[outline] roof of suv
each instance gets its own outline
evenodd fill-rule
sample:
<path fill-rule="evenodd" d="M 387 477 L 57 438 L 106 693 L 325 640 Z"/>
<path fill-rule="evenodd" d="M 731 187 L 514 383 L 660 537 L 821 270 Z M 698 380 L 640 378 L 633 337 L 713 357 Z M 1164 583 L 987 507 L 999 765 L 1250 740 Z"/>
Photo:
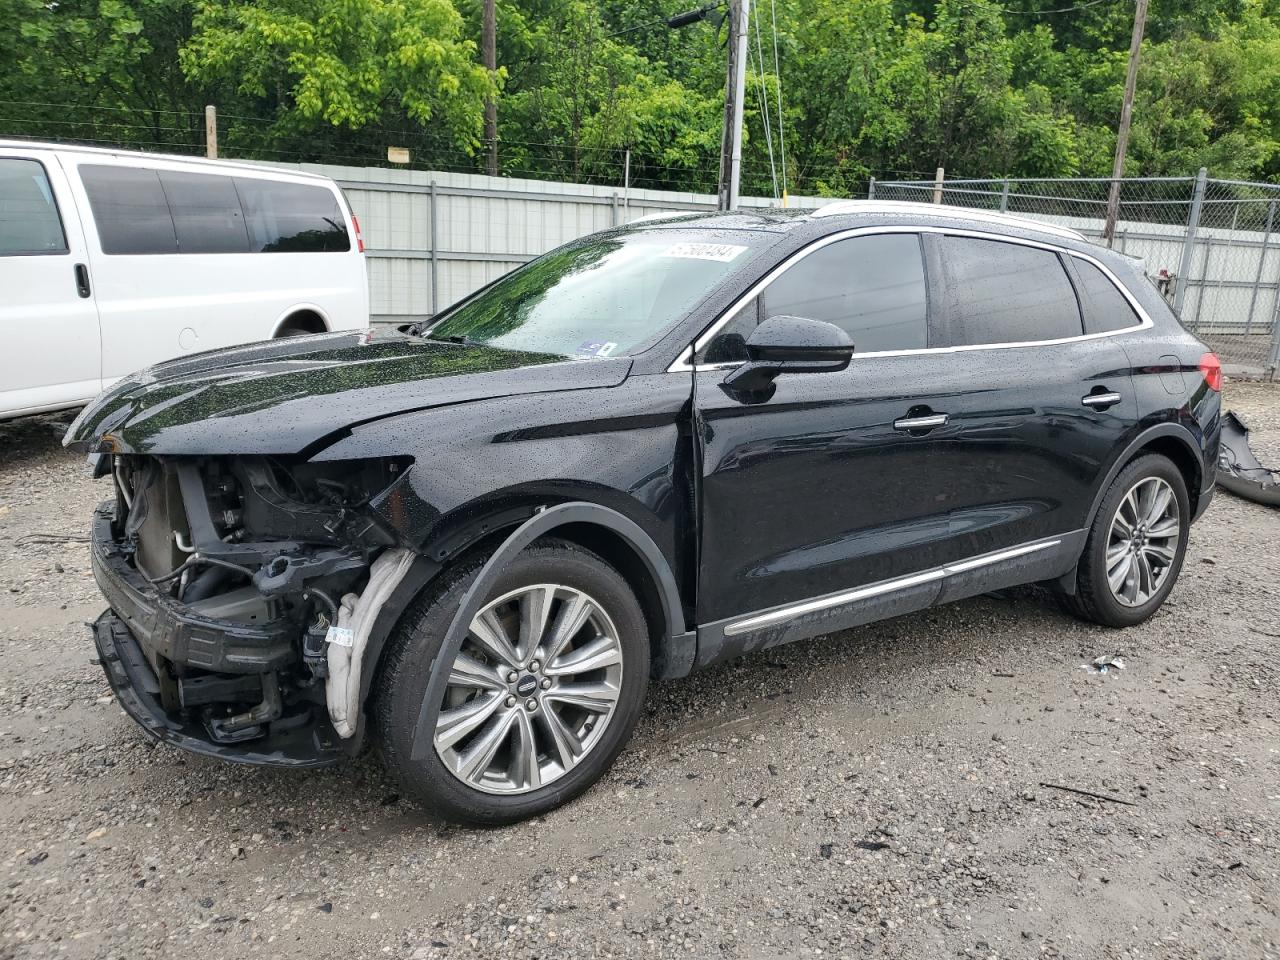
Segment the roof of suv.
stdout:
<path fill-rule="evenodd" d="M 26 150 L 35 150 L 145 159 L 188 164 L 195 166 L 204 166 L 224 172 L 230 169 L 238 169 L 260 173 L 267 171 L 285 176 L 329 181 L 328 177 L 316 173 L 283 167 L 273 167 L 268 165 L 187 155 L 157 153 L 118 148 L 85 146 L 80 144 L 33 140 L 0 138 L 0 148 Z"/>
<path fill-rule="evenodd" d="M 986 210 L 929 203 L 867 200 L 838 200 L 813 209 L 746 208 L 731 212 L 688 213 L 681 211 L 651 215 L 631 222 L 637 226 L 674 227 L 697 225 L 703 227 L 723 229 L 747 229 L 782 232 L 803 228 L 824 220 L 839 218 L 851 225 L 862 225 L 888 221 L 920 225 L 940 222 L 1001 228 L 1013 234 L 1036 234 L 1088 244 L 1088 238 L 1074 229 L 1033 219 Z"/>

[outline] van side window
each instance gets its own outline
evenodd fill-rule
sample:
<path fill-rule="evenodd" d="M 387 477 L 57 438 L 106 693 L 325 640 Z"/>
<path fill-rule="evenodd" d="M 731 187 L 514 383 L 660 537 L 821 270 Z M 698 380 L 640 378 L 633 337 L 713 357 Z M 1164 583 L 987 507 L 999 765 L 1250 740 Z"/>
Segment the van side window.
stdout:
<path fill-rule="evenodd" d="M 68 249 L 54 197 L 42 164 L 35 160 L 3 157 L 0 161 L 0 256 L 55 254 L 66 254 Z"/>
<path fill-rule="evenodd" d="M 234 183 L 230 177 L 161 170 L 159 175 L 173 220 L 180 253 L 249 253 L 249 243 L 242 211 Z"/>
<path fill-rule="evenodd" d="M 986 345 L 1041 341 L 1081 336 L 1083 330 L 1081 316 L 1075 293 L 1057 253 L 1050 250 L 993 240 L 946 236 L 943 245 L 943 267 L 951 345 Z"/>
<path fill-rule="evenodd" d="M 79 169 L 95 220 L 102 249 L 105 254 L 122 255 L 170 254 L 179 252 L 173 221 L 159 177 L 155 170 L 111 165 L 81 165 Z"/>
<path fill-rule="evenodd" d="M 1072 259 L 1076 275 L 1080 283 L 1081 304 L 1084 314 L 1085 333 L 1097 333 L 1114 331 L 1136 326 L 1142 322 L 1128 301 L 1109 278 L 1096 265 L 1077 257 Z"/>
<path fill-rule="evenodd" d="M 235 182 L 248 228 L 251 251 L 259 252 L 346 252 L 351 248 L 345 221 L 335 197 L 327 188 L 302 184 L 236 177 Z"/>

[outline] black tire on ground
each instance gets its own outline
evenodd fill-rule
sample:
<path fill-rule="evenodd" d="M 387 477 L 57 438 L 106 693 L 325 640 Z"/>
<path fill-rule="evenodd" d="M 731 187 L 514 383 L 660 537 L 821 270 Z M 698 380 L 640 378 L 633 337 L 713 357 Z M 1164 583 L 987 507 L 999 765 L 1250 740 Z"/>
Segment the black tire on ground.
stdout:
<path fill-rule="evenodd" d="M 478 574 L 486 557 L 476 555 L 443 574 L 406 612 L 393 634 L 371 694 L 371 728 L 386 769 L 405 793 L 420 802 L 429 814 L 457 822 L 481 825 L 505 825 L 550 811 L 585 792 L 610 766 L 625 745 L 638 719 L 648 684 L 650 653 L 647 624 L 634 594 L 619 573 L 596 554 L 574 544 L 549 538 L 535 542 L 510 562 L 488 594 L 489 601 L 524 586 L 545 583 L 562 584 L 587 593 L 602 607 L 616 627 L 622 647 L 623 667 L 620 695 L 608 724 L 593 748 L 570 770 L 542 788 L 519 794 L 493 794 L 474 788 L 453 775 L 431 745 L 422 758 L 412 759 L 413 740 L 427 686 L 435 670 L 453 665 L 437 663 L 443 638 L 464 594 Z M 433 705 L 433 720 L 441 705 Z"/>
<path fill-rule="evenodd" d="M 1112 627 L 1129 627 L 1145 621 L 1160 607 L 1174 586 L 1182 566 L 1186 550 L 1191 512 L 1184 476 L 1169 459 L 1159 454 L 1144 454 L 1128 464 L 1115 479 L 1103 498 L 1091 527 L 1077 570 L 1076 594 L 1060 597 L 1063 608 L 1081 619 Z M 1107 580 L 1106 553 L 1112 521 L 1123 499 L 1136 483 L 1148 477 L 1158 477 L 1168 483 L 1174 493 L 1178 508 L 1179 535 L 1174 559 L 1158 588 L 1146 602 L 1133 606 L 1124 605 L 1113 595 Z"/>

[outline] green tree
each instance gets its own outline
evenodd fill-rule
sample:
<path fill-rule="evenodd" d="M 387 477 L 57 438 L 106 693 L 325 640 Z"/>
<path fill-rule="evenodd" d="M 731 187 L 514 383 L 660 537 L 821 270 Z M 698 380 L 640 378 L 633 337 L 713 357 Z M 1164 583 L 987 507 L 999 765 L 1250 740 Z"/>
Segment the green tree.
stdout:
<path fill-rule="evenodd" d="M 476 147 L 481 130 L 484 101 L 494 83 L 476 60 L 475 44 L 463 37 L 463 19 L 448 0 L 208 0 L 195 11 L 192 39 L 181 49 L 180 61 L 189 78 L 209 84 L 220 84 L 272 112 L 279 132 L 288 134 L 320 122 L 354 131 L 401 115 L 416 124 L 441 128 L 464 150 Z"/>
<path fill-rule="evenodd" d="M 7 28 L 0 32 L 0 98 L 21 106 L 5 112 L 21 114 L 21 126 L 11 131 L 23 135 L 125 143 L 153 147 L 194 143 L 204 90 L 187 81 L 177 63 L 177 51 L 189 34 L 191 7 L 185 0 L 9 0 L 0 0 L 0 16 Z"/>

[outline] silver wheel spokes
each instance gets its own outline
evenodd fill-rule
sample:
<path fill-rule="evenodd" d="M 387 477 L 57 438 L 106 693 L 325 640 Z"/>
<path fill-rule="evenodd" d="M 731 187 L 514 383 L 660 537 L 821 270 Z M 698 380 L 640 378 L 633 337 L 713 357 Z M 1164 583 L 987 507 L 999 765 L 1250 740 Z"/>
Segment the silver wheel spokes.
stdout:
<path fill-rule="evenodd" d="M 554 781 L 576 766 L 599 741 L 615 709 L 620 690 L 623 664 L 621 644 L 615 627 L 603 608 L 587 594 L 564 585 L 538 584 L 510 592 L 491 602 L 474 617 L 467 635 L 452 664 L 435 731 L 435 748 L 448 769 L 470 786 L 491 793 L 526 793 Z"/>
<path fill-rule="evenodd" d="M 1111 523 L 1106 552 L 1106 566 L 1108 583 L 1113 596 L 1125 606 L 1139 606 L 1149 601 L 1163 584 L 1176 558 L 1181 533 L 1178 502 L 1171 486 L 1160 477 L 1149 477 L 1137 482 L 1123 498 Z"/>

